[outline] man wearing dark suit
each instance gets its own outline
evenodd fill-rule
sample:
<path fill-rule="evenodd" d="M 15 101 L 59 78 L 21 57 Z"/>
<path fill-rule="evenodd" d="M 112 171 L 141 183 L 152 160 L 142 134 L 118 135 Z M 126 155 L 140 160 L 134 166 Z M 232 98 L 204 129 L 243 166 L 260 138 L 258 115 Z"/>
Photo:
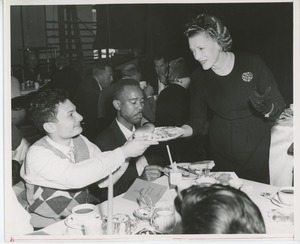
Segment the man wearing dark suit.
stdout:
<path fill-rule="evenodd" d="M 147 75 L 147 80 L 151 85 L 154 89 L 154 95 L 159 95 L 162 90 L 166 87 L 167 87 L 169 83 L 168 80 L 168 63 L 166 59 L 162 54 L 159 54 L 154 57 L 153 62 L 155 73 L 153 71 L 152 73 Z"/>
<path fill-rule="evenodd" d="M 110 86 L 113 81 L 112 70 L 109 66 L 101 64 L 97 64 L 92 70 L 92 74 L 82 81 L 78 88 L 74 99 L 74 103 L 77 107 L 77 111 L 84 117 L 83 132 L 82 134 L 86 136 L 90 141 L 94 141 L 96 135 L 107 127 L 111 121 L 107 122 L 105 118 L 99 119 L 98 113 L 98 102 L 100 94 L 108 87 Z"/>
<path fill-rule="evenodd" d="M 134 134 L 138 137 L 137 133 L 141 127 L 139 128 L 143 115 L 143 102 L 144 98 L 143 93 L 137 81 L 132 79 L 122 79 L 114 85 L 114 97 L 113 104 L 117 112 L 117 117 L 106 130 L 99 134 L 94 143 L 99 147 L 101 151 L 107 151 L 112 150 L 122 145 Z M 147 180 L 154 180 L 160 176 L 163 168 L 157 165 L 148 165 L 150 164 L 154 164 L 155 158 L 144 154 L 143 156 L 132 158 L 119 169 L 114 176 L 118 179 L 114 186 L 114 196 L 121 194 L 128 190 L 128 189 L 137 177 Z M 96 197 L 100 197 L 100 201 L 103 201 L 107 199 L 107 188 L 101 189 L 100 191 L 96 184 L 90 187 L 90 192 Z M 153 130 L 154 126 L 150 123 L 143 126 L 145 128 L 151 128 L 148 130 Z"/>

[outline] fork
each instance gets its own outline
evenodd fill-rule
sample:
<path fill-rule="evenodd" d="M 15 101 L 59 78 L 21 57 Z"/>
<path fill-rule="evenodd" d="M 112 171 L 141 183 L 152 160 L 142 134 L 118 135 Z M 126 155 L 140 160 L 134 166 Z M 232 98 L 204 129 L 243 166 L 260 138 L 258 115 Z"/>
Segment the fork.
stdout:
<path fill-rule="evenodd" d="M 263 192 L 259 194 L 261 195 L 261 196 L 273 201 L 274 201 L 281 205 L 282 203 L 278 200 L 279 199 L 273 198 L 277 195 L 272 193 L 267 192 Z"/>

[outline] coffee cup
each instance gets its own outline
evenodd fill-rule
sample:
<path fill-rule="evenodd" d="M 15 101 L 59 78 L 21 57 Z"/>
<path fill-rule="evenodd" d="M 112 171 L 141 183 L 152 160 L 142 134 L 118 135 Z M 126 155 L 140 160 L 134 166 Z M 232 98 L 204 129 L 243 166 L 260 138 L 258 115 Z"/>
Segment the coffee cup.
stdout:
<path fill-rule="evenodd" d="M 96 210 L 96 206 L 92 204 L 88 204 L 81 204 L 77 206 L 72 209 L 72 213 L 71 217 L 75 222 L 83 225 L 88 222 L 94 219 L 98 219 L 100 217 Z"/>
<path fill-rule="evenodd" d="M 281 203 L 286 204 L 284 205 L 289 205 L 289 206 L 293 205 L 294 199 L 294 187 L 290 186 L 286 186 L 288 187 L 281 187 L 278 192 L 278 197 Z"/>

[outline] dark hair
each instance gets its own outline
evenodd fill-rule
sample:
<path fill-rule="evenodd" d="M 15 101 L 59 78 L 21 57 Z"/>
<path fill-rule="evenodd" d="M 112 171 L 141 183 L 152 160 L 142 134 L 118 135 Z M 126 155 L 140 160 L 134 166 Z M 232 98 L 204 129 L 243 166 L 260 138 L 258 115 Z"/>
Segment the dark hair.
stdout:
<path fill-rule="evenodd" d="M 164 59 L 165 62 L 167 62 L 167 58 L 166 55 L 165 55 L 161 53 L 156 53 L 153 58 L 153 61 L 157 60 L 156 61 L 163 59 Z"/>
<path fill-rule="evenodd" d="M 109 66 L 101 63 L 98 63 L 94 65 L 92 69 L 92 75 L 95 76 L 99 74 L 102 75 L 105 71 L 106 73 L 106 67 L 107 67 Z"/>
<path fill-rule="evenodd" d="M 123 91 L 125 86 L 135 86 L 139 88 L 140 88 L 139 84 L 140 83 L 133 79 L 129 79 L 125 78 L 127 79 L 122 79 L 117 82 L 114 86 L 113 100 L 114 99 L 119 99 L 121 96 L 122 91 Z"/>
<path fill-rule="evenodd" d="M 182 197 L 181 201 L 179 195 L 175 200 L 175 205 L 182 218 L 183 233 L 188 234 L 226 234 L 257 233 L 265 233 L 265 225 L 260 210 L 245 193 L 232 187 L 218 184 L 207 186 L 199 185 L 183 190 L 181 193 Z"/>
<path fill-rule="evenodd" d="M 173 60 L 169 62 L 169 73 L 168 71 L 169 76 L 169 80 L 173 80 L 176 78 L 183 78 L 188 77 L 190 76 L 190 72 L 185 62 L 184 58 L 180 57 L 179 59 Z"/>
<path fill-rule="evenodd" d="M 189 23 L 186 24 L 185 30 L 185 34 L 188 38 L 203 32 L 207 34 L 212 38 L 216 40 L 221 47 L 223 51 L 230 51 L 232 44 L 232 39 L 230 35 L 229 31 L 226 26 L 222 24 L 222 23 L 217 17 L 205 14 L 201 14 L 196 17 L 197 18 L 192 19 Z"/>
<path fill-rule="evenodd" d="M 36 127 L 41 131 L 45 133 L 45 131 L 43 127 L 43 124 L 47 122 L 53 122 L 57 121 L 57 107 L 59 103 L 64 103 L 68 98 L 67 92 L 65 90 L 59 89 L 47 89 L 43 91 L 38 93 L 37 95 L 33 100 L 30 105 L 29 112 L 31 119 Z"/>
<path fill-rule="evenodd" d="M 121 73 L 122 78 L 131 78 L 136 75 L 141 73 L 139 67 L 134 64 L 131 63 L 126 65 L 122 68 Z"/>

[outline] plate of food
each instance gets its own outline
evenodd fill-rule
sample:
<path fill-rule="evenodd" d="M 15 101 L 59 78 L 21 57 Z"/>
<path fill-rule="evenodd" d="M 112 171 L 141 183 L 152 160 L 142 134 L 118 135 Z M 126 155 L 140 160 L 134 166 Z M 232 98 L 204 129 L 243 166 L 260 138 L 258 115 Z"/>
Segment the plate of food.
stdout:
<path fill-rule="evenodd" d="M 205 176 L 200 176 L 196 181 L 197 184 L 206 183 L 214 184 L 215 183 L 226 185 L 229 185 L 238 189 L 240 189 L 243 185 L 243 183 L 239 177 L 233 172 L 212 172 Z"/>
<path fill-rule="evenodd" d="M 151 133 L 147 133 L 148 139 L 148 140 L 163 141 L 167 141 L 178 138 L 179 137 L 184 134 L 184 130 L 181 128 L 173 126 L 164 126 L 162 127 L 155 127 L 154 131 Z"/>

